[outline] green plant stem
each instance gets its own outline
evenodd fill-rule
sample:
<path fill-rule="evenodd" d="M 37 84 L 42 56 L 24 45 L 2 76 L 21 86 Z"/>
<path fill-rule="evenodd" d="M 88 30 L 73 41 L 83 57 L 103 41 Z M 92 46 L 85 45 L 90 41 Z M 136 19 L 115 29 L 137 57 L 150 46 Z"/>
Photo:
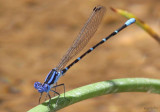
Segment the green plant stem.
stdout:
<path fill-rule="evenodd" d="M 98 96 L 114 93 L 129 92 L 143 92 L 158 93 L 159 95 L 160 91 L 160 80 L 155 79 L 143 78 L 122 78 L 124 79 L 119 79 L 104 81 L 87 85 L 67 92 L 66 92 L 65 97 L 64 99 L 64 94 L 61 94 L 57 106 L 55 104 L 57 97 L 52 98 L 51 103 L 50 110 L 51 112 L 54 111 L 59 110 L 65 107 L 80 101 Z M 35 107 L 28 111 L 29 112 L 48 112 L 49 110 L 48 105 L 48 101 L 45 102 Z"/>

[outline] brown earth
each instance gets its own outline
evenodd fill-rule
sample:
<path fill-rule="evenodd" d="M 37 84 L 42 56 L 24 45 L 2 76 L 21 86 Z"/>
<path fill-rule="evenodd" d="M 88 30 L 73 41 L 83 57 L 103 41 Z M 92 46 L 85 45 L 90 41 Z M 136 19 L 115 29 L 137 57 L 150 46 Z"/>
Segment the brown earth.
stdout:
<path fill-rule="evenodd" d="M 155 31 L 159 33 L 160 25 L 160 0 L 106 0 L 61 0 L 1 0 L 0 3 L 0 86 L 0 112 L 25 112 L 38 104 L 39 93 L 34 89 L 33 85 L 35 81 L 43 82 L 48 72 L 55 67 L 80 30 L 92 11 L 93 7 L 97 5 L 102 5 L 107 8 L 107 12 L 97 32 L 85 49 L 89 48 L 95 44 L 104 37 L 113 31 L 125 22 L 125 18 L 111 11 L 109 7 L 124 9 L 130 11 L 150 25 Z M 136 25 L 133 25 L 116 36 L 87 56 L 66 73 L 66 75 L 59 80 L 59 83 L 65 83 L 67 91 L 89 84 L 101 81 L 113 79 L 133 77 L 160 78 L 160 63 L 159 59 L 160 55 L 160 45 L 144 31 Z M 86 100 L 75 104 L 61 110 L 59 112 L 98 112 L 96 111 L 105 112 L 160 112 L 160 97 L 158 94 L 144 93 L 140 93 L 123 93 L 107 95 Z M 59 91 L 63 92 L 62 87 Z M 80 54 L 85 51 L 84 49 Z"/>

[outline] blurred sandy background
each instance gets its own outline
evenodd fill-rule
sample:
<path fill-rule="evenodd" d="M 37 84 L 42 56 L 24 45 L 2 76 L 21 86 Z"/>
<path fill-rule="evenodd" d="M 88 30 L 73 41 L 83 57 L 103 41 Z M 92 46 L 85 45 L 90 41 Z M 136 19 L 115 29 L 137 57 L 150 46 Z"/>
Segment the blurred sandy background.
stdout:
<path fill-rule="evenodd" d="M 97 43 L 97 42 L 123 24 L 126 20 L 125 18 L 111 11 L 109 7 L 124 9 L 130 11 L 150 25 L 158 34 L 160 30 L 160 0 L 78 0 L 4 0 L 0 0 L 0 93 L 0 112 L 25 112 L 38 104 L 39 94 L 34 88 L 33 85 L 35 81 L 43 82 L 46 76 L 51 69 L 54 68 L 73 41 L 88 18 L 93 8 L 97 5 L 103 5 L 108 9 L 98 30 L 86 48 L 87 49 Z M 132 26 L 124 30 L 118 35 L 110 40 L 90 54 L 68 71 L 65 76 L 60 79 L 58 83 L 65 83 L 66 87 L 66 91 L 68 91 L 78 87 L 97 82 L 112 79 L 134 77 L 160 78 L 160 63 L 159 59 L 160 55 L 160 47 L 157 42 L 153 39 L 145 32 L 136 25 L 132 25 Z M 147 93 L 122 93 L 118 94 L 114 94 L 93 98 L 70 106 L 59 111 L 60 112 L 140 112 L 160 112 L 160 95 Z M 61 94 L 63 91 L 63 87 L 58 90 Z M 85 51 L 84 49 L 80 54 Z M 149 110 L 153 107 L 152 111 Z"/>

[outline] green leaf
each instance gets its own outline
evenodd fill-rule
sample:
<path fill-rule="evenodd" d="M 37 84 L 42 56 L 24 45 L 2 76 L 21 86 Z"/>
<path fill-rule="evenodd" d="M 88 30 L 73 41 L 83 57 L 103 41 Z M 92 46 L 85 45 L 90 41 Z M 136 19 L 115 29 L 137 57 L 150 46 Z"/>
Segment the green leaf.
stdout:
<path fill-rule="evenodd" d="M 48 101 L 45 102 L 35 107 L 28 111 L 29 112 L 46 112 L 51 111 L 51 112 L 59 110 L 70 105 L 80 101 L 95 97 L 109 94 L 114 93 L 131 92 L 147 92 L 160 94 L 160 80 L 155 79 L 143 78 L 126 78 L 122 79 L 119 79 L 104 81 L 84 86 L 73 90 L 66 92 L 66 96 L 64 99 L 64 94 L 61 94 L 57 106 L 55 104 L 57 100 L 57 97 L 52 98 L 51 103 L 50 110 L 48 107 Z"/>

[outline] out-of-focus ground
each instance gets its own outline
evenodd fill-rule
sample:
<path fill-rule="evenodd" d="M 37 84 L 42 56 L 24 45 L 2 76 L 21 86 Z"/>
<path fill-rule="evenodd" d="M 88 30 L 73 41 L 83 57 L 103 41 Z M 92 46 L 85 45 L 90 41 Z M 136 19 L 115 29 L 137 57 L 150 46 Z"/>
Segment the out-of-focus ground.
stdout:
<path fill-rule="evenodd" d="M 160 28 L 160 0 L 78 0 L 11 0 L 1 0 L 0 3 L 0 112 L 25 112 L 38 104 L 39 93 L 34 89 L 33 85 L 35 81 L 43 82 L 48 72 L 57 65 L 63 55 L 76 37 L 83 25 L 96 5 L 103 5 L 108 9 L 98 30 L 86 48 L 80 54 L 95 44 L 110 33 L 123 24 L 126 20 L 125 18 L 111 11 L 109 7 L 124 9 L 133 13 L 148 24 L 159 34 Z M 145 32 L 136 25 L 132 25 L 110 40 L 90 54 L 68 71 L 65 76 L 60 79 L 58 83 L 65 83 L 66 87 L 66 91 L 68 91 L 78 87 L 97 82 L 107 80 L 120 78 L 139 77 L 153 78 L 160 79 L 160 47 L 158 43 Z M 86 100 L 75 104 L 61 110 L 58 112 L 139 112 L 160 112 L 160 95 L 148 93 L 136 93 L 129 93 L 111 94 Z M 63 92 L 63 88 L 59 88 L 59 92 Z"/>

